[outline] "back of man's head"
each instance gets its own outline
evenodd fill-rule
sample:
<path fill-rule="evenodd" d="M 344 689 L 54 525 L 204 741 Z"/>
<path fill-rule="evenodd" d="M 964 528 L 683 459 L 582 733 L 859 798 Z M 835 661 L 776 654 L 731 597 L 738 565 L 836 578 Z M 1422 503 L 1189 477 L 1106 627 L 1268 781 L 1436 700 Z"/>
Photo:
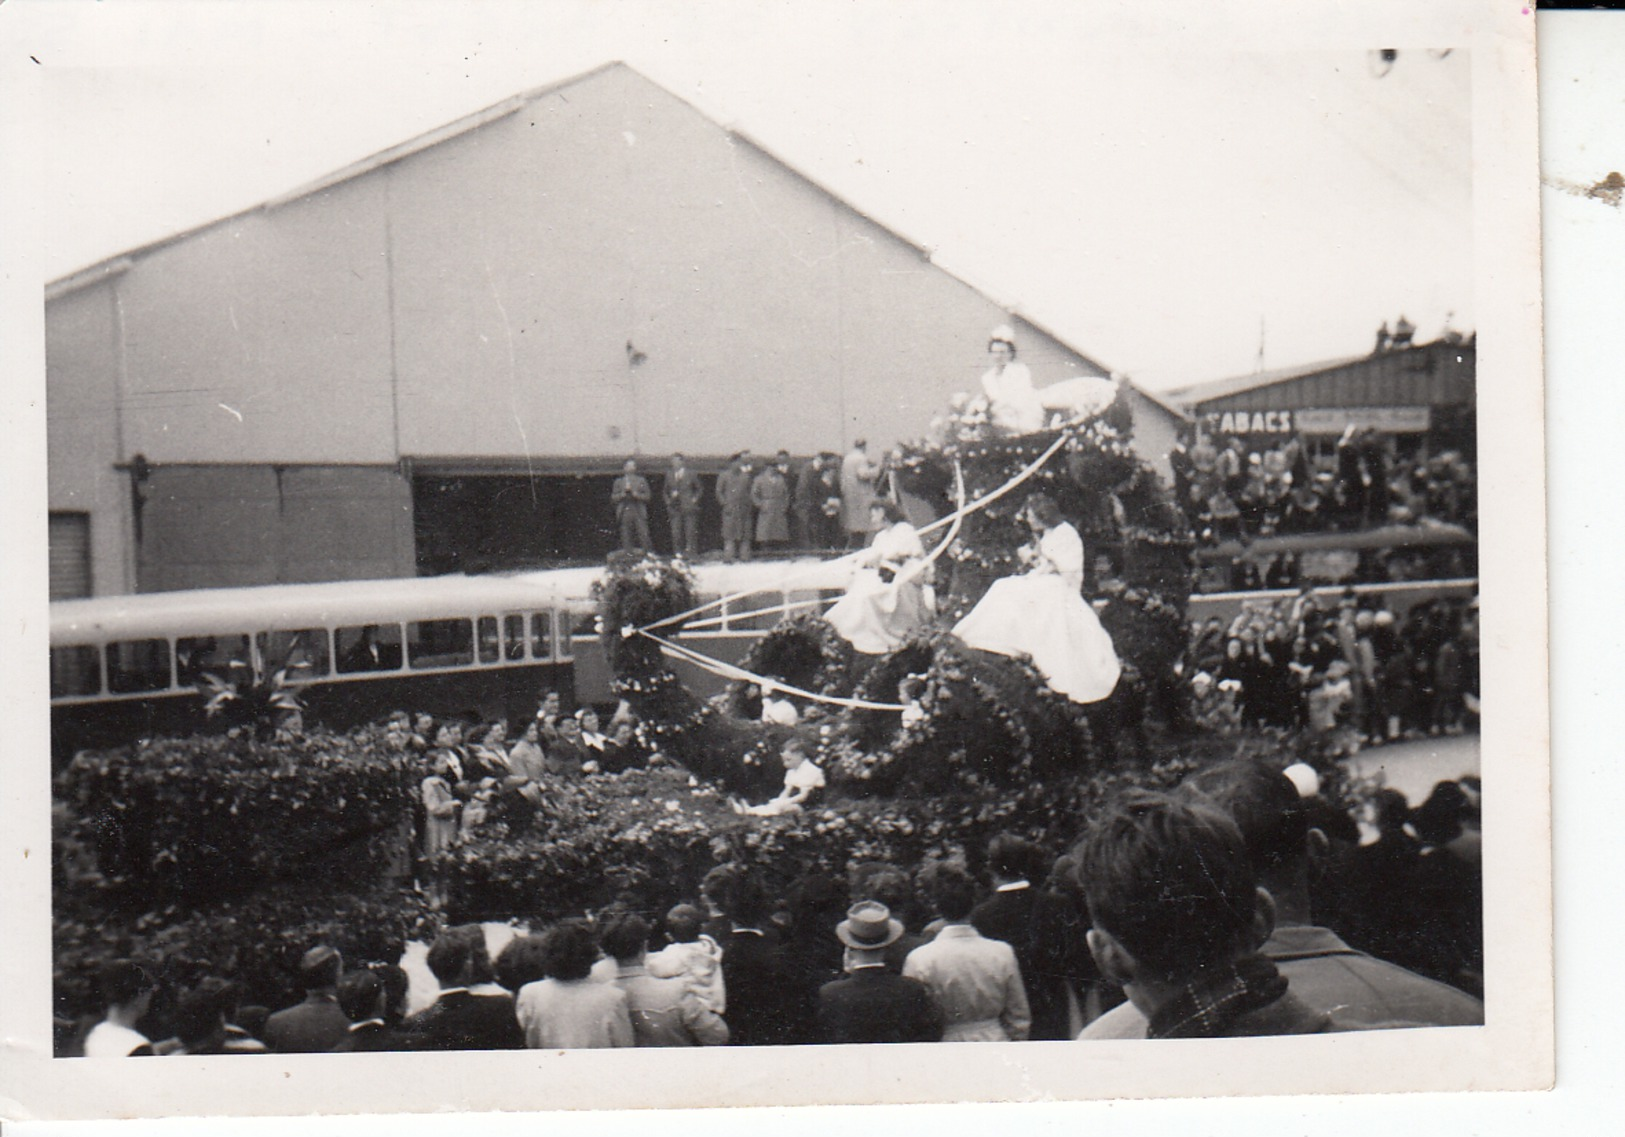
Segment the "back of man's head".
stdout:
<path fill-rule="evenodd" d="M 621 963 L 636 961 L 646 950 L 651 929 L 647 921 L 634 912 L 620 911 L 608 915 L 604 918 L 599 934 L 599 945 L 605 953 Z"/>
<path fill-rule="evenodd" d="M 222 1031 L 226 1022 L 221 992 L 201 987 L 184 992 L 178 999 L 175 1014 L 175 1031 L 180 1041 L 190 1049 L 207 1040 L 218 1031 Z"/>
<path fill-rule="evenodd" d="M 333 988 L 337 983 L 343 967 L 342 955 L 335 949 L 326 944 L 313 947 L 302 957 L 300 965 L 300 981 L 302 989 L 309 992 Z"/>
<path fill-rule="evenodd" d="M 1032 842 L 1010 833 L 1004 832 L 993 837 L 988 849 L 988 866 L 993 873 L 1005 880 L 1032 880 L 1036 877 L 1041 881 L 1044 874 L 1044 852 Z"/>
<path fill-rule="evenodd" d="M 975 883 L 966 871 L 957 865 L 945 863 L 937 866 L 930 875 L 928 887 L 937 914 L 950 923 L 959 923 L 967 920 L 975 906 L 976 894 Z"/>
<path fill-rule="evenodd" d="M 457 929 L 451 929 L 438 935 L 427 952 L 426 961 L 428 967 L 442 988 L 465 986 L 469 983 L 470 952 L 471 940 Z"/>
<path fill-rule="evenodd" d="M 343 976 L 338 985 L 337 996 L 340 1009 L 353 1022 L 361 1022 L 374 1017 L 378 1010 L 384 986 L 379 977 L 369 969 L 351 971 Z"/>
<path fill-rule="evenodd" d="M 1241 833 L 1256 874 L 1263 880 L 1276 881 L 1291 876 L 1302 863 L 1307 851 L 1307 812 L 1302 798 L 1289 777 L 1260 760 L 1238 759 L 1205 770 L 1186 779 L 1183 788 L 1201 795 L 1233 820 Z"/>
<path fill-rule="evenodd" d="M 133 1003 L 144 994 L 153 990 L 156 986 L 145 969 L 138 964 L 127 960 L 121 960 L 107 964 L 99 974 L 99 986 L 104 1004 L 108 1006 L 125 1006 Z"/>
<path fill-rule="evenodd" d="M 1210 967 L 1234 960 L 1252 947 L 1257 909 L 1256 881 L 1240 830 L 1227 816 L 1206 802 L 1138 790 L 1127 795 L 1092 826 L 1083 844 L 1081 873 L 1093 926 L 1115 938 L 1148 978 L 1181 982 Z"/>
<path fill-rule="evenodd" d="M 450 929 L 447 934 L 461 937 L 467 942 L 469 971 L 466 979 L 470 985 L 489 983 L 494 980 L 494 973 L 488 944 L 483 927 L 477 924 L 467 924 Z"/>

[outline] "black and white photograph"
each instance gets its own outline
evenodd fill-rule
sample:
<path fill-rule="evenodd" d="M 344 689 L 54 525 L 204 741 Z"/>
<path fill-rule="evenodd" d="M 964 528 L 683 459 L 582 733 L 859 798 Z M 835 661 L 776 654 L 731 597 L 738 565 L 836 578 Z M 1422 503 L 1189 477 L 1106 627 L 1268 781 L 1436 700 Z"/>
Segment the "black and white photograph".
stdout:
<path fill-rule="evenodd" d="M 1055 3 L 176 3 L 134 0 L 0 12 L 9 89 L 3 168 L 24 208 L 5 218 L 22 251 L 5 296 L 20 543 L 5 656 L 9 926 L 6 1036 L 29 1040 L 5 1094 L 39 1117 L 866 1104 L 1537 1088 L 1553 1078 L 1545 526 L 1533 27 L 1527 11 L 1470 0 L 1412 6 Z"/>

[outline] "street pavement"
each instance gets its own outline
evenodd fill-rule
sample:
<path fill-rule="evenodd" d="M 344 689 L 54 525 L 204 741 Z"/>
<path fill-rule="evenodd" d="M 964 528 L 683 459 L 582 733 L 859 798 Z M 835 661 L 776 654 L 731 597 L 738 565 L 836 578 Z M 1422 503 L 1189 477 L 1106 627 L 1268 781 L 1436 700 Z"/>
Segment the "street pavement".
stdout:
<path fill-rule="evenodd" d="M 1480 770 L 1480 738 L 1475 733 L 1456 736 L 1431 737 L 1368 748 L 1345 760 L 1346 767 L 1357 777 L 1362 778 L 1381 773 L 1386 785 L 1404 793 L 1413 807 L 1422 804 L 1438 781 L 1457 779 L 1467 774 L 1478 775 Z"/>

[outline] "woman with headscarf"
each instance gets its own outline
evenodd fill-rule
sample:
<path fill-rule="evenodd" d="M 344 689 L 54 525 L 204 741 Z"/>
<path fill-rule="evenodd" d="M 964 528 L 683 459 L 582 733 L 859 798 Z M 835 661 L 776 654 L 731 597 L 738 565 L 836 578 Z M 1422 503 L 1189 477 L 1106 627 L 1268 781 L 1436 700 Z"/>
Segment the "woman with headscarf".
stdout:
<path fill-rule="evenodd" d="M 954 631 L 969 647 L 1002 655 L 1028 655 L 1053 689 L 1080 704 L 1104 700 L 1115 688 L 1121 668 L 1110 638 L 1081 592 L 1085 551 L 1080 536 L 1047 494 L 1033 494 L 1026 500 L 1022 516 L 1037 538 L 1036 544 L 1022 548 L 1028 568 L 1024 574 L 998 579 Z"/>
<path fill-rule="evenodd" d="M 923 574 L 928 566 L 918 532 L 908 523 L 897 503 L 882 499 L 870 504 L 870 517 L 877 531 L 842 599 L 829 610 L 825 619 L 862 654 L 883 654 L 901 647 L 925 625 L 929 617 L 924 591 Z"/>

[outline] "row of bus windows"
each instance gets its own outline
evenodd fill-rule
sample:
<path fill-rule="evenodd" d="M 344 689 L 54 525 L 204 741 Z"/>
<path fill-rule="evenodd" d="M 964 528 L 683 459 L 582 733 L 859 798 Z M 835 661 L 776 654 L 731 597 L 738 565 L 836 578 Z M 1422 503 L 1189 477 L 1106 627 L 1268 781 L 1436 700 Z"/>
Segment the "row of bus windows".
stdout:
<path fill-rule="evenodd" d="M 285 670 L 290 681 L 299 682 L 323 677 L 401 670 L 404 657 L 407 668 L 417 670 L 551 659 L 552 614 L 543 612 L 476 619 L 446 619 L 333 628 L 330 642 L 327 628 L 257 633 L 252 647 L 269 672 Z M 228 679 L 251 667 L 250 641 L 246 633 L 175 638 L 154 638 L 112 642 L 105 646 L 107 694 L 133 694 L 196 686 L 209 674 Z M 51 693 L 53 698 L 102 694 L 101 649 L 92 644 L 51 648 Z"/>

